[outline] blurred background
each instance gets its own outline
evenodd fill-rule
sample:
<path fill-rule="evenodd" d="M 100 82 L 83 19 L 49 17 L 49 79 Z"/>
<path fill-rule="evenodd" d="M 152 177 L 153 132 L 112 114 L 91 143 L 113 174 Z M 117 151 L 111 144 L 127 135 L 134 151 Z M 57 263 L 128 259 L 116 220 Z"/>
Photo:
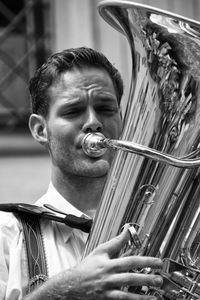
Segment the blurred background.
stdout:
<path fill-rule="evenodd" d="M 124 97 L 128 97 L 131 63 L 128 43 L 124 37 L 105 22 L 98 13 L 97 5 L 100 1 L 94 0 L 0 0 L 0 202 L 26 202 L 33 203 L 46 191 L 50 178 L 50 165 L 48 155 L 43 148 L 34 141 L 28 130 L 28 118 L 30 113 L 29 96 L 27 85 L 37 67 L 41 65 L 49 54 L 71 47 L 88 46 L 103 52 L 120 71 L 125 83 L 125 92 Z M 200 21 L 200 0 L 136 0 L 136 2 L 154 6 Z"/>

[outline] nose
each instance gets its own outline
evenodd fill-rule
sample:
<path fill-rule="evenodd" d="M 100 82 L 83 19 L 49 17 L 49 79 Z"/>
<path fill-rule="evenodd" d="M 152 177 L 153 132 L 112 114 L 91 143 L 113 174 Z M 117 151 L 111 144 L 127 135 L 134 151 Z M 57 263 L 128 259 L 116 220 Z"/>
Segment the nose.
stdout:
<path fill-rule="evenodd" d="M 89 108 L 87 111 L 86 121 L 85 122 L 83 126 L 83 130 L 85 133 L 94 132 L 101 132 L 103 127 L 103 126 L 96 113 L 93 108 Z"/>

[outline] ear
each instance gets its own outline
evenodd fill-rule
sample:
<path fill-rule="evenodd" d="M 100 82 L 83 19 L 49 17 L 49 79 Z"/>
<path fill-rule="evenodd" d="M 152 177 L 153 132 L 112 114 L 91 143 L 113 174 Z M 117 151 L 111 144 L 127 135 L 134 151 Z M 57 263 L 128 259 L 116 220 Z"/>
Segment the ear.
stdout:
<path fill-rule="evenodd" d="M 35 114 L 31 114 L 30 118 L 29 119 L 29 127 L 33 137 L 34 137 L 34 139 L 38 141 L 40 144 L 45 145 L 47 142 L 47 129 L 46 120 L 40 115 Z"/>

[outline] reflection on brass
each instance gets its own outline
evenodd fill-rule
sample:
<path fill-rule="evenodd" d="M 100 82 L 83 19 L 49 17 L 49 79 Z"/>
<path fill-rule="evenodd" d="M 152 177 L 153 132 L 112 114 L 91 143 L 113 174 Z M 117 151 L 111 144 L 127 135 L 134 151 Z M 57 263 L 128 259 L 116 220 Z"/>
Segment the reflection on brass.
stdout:
<path fill-rule="evenodd" d="M 122 106 L 124 113 L 123 132 L 119 142 L 130 148 L 135 144 L 140 148 L 151 149 L 160 155 L 186 160 L 195 159 L 199 160 L 200 128 L 200 23 L 185 18 L 174 14 L 141 4 L 136 4 L 131 1 L 115 0 L 107 0 L 99 4 L 99 11 L 104 20 L 125 36 L 129 45 L 132 58 L 132 76 L 131 80 L 129 98 L 122 101 Z M 171 299 L 195 300 L 200 299 L 200 170 L 197 164 L 191 168 L 186 164 L 179 168 L 170 165 L 168 161 L 162 161 L 153 156 L 146 156 L 141 153 L 133 154 L 128 151 L 117 151 L 102 197 L 92 229 L 87 247 L 86 254 L 99 244 L 108 240 L 118 234 L 125 223 L 133 224 L 137 233 L 129 244 L 125 247 L 127 255 L 129 246 L 131 254 L 155 256 L 161 257 L 165 261 L 163 270 L 156 270 L 163 275 L 164 283 L 161 289 L 147 288 L 140 292 L 149 295 L 155 295 L 160 299 L 166 300 Z M 99 135 L 92 145 L 92 152 L 100 151 L 94 160 L 105 151 L 105 139 L 99 143 Z M 135 237 L 138 239 L 134 247 Z"/>
<path fill-rule="evenodd" d="M 141 145 L 133 142 L 117 140 L 107 139 L 103 134 L 96 132 L 98 133 L 90 133 L 86 134 L 82 141 L 82 146 L 83 150 L 88 156 L 93 157 L 99 157 L 103 156 L 107 148 L 114 150 L 121 150 L 126 151 L 130 153 L 140 154 L 141 155 L 155 160 L 161 162 L 178 167 L 192 168 L 200 166 L 200 158 L 193 159 L 177 158 L 172 156 L 155 150 Z M 197 150 L 200 152 L 200 149 Z"/>

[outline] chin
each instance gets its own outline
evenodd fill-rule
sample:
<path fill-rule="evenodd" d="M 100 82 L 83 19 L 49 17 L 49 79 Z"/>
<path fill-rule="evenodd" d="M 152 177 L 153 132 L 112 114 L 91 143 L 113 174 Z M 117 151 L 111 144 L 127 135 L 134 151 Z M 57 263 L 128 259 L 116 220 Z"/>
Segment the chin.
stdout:
<path fill-rule="evenodd" d="M 107 160 L 101 159 L 99 160 L 94 160 L 90 163 L 85 164 L 82 169 L 81 172 L 82 174 L 83 172 L 83 176 L 88 177 L 96 178 L 99 177 L 103 177 L 107 176 L 108 173 L 110 169 L 110 164 Z"/>

